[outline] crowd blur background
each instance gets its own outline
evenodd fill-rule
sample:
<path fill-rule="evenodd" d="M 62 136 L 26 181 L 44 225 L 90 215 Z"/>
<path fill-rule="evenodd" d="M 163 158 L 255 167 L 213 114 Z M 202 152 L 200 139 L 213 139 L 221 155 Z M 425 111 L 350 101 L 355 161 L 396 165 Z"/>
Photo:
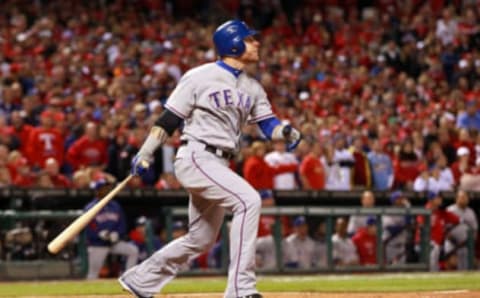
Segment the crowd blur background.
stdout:
<path fill-rule="evenodd" d="M 261 192 L 264 199 L 272 198 L 271 190 L 359 190 L 436 192 L 461 190 L 480 191 L 480 26 L 480 2 L 473 0 L 311 0 L 207 1 L 161 0 L 37 1 L 7 0 L 0 3 L 0 187 L 41 188 L 86 188 L 98 179 L 121 180 L 129 174 L 131 157 L 135 154 L 182 74 L 192 67 L 217 59 L 211 38 L 215 27 L 229 18 L 239 18 L 260 31 L 261 61 L 246 71 L 261 82 L 278 117 L 298 128 L 305 139 L 294 152 L 285 152 L 285 144 L 267 142 L 256 126 L 245 126 L 238 156 L 230 165 Z M 182 189 L 173 172 L 174 153 L 180 144 L 178 131 L 156 154 L 154 169 L 143 182 L 138 176 L 130 182 L 130 188 Z"/>

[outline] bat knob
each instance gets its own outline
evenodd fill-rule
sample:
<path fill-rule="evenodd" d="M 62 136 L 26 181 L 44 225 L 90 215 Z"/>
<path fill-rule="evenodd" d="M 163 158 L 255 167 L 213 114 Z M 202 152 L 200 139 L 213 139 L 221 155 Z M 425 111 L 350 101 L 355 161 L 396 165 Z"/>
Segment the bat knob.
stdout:
<path fill-rule="evenodd" d="M 147 160 L 142 160 L 140 163 L 140 165 L 144 168 L 148 168 L 150 166 L 149 162 L 145 161 Z"/>

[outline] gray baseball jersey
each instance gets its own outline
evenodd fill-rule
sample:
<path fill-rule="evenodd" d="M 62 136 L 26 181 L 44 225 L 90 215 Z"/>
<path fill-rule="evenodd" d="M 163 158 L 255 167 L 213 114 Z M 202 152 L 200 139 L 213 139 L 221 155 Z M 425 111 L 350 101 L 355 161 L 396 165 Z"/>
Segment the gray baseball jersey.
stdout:
<path fill-rule="evenodd" d="M 333 254 L 333 258 L 336 263 L 340 265 L 346 265 L 357 264 L 359 260 L 357 252 L 355 245 L 351 239 L 347 237 L 342 238 L 338 234 L 334 234 L 332 237 Z"/>
<path fill-rule="evenodd" d="M 474 230 L 475 231 L 475 235 L 477 230 L 478 232 L 478 222 L 477 217 L 474 211 L 469 207 L 468 207 L 464 209 L 459 208 L 457 204 L 452 204 L 446 209 L 449 211 L 455 214 L 460 218 L 463 223 L 467 224 L 470 228 Z"/>
<path fill-rule="evenodd" d="M 292 234 L 287 237 L 284 242 L 284 250 L 283 254 L 284 263 L 287 264 L 295 263 L 298 264 L 298 268 L 305 269 L 311 269 L 315 264 L 315 258 L 314 260 L 315 252 L 315 242 L 308 236 L 304 239 L 300 239 L 297 234 Z"/>
<path fill-rule="evenodd" d="M 383 239 L 385 247 L 385 256 L 387 264 L 398 264 L 405 263 L 406 259 L 406 250 L 407 234 L 405 216 L 399 215 L 385 215 L 382 217 L 383 229 Z M 395 234 L 391 234 L 391 228 L 398 229 L 398 232 Z"/>
<path fill-rule="evenodd" d="M 352 235 L 356 233 L 360 228 L 368 226 L 367 225 L 367 220 L 369 216 L 365 215 L 352 215 L 349 220 L 348 222 L 347 233 L 350 235 Z"/>
<path fill-rule="evenodd" d="M 189 210 L 189 233 L 170 243 L 141 264 L 127 271 L 121 278 L 124 282 L 141 291 L 141 295 L 152 296 L 161 290 L 178 272 L 181 265 L 209 249 L 215 242 L 224 218 L 225 209 L 231 210 L 233 214 L 230 236 L 230 261 L 225 298 L 237 298 L 257 293 L 255 271 L 255 244 L 261 207 L 261 202 L 258 192 L 241 177 L 229 168 L 229 161 L 217 154 L 207 151 L 205 143 L 222 150 L 237 151 L 242 126 L 248 122 L 254 123 L 274 116 L 263 88 L 256 81 L 244 74 L 217 63 L 209 63 L 191 70 L 184 75 L 166 103 L 166 108 L 185 120 L 182 139 L 188 141 L 186 145 L 180 147 L 175 160 L 175 173 L 178 179 L 190 193 Z"/>
<path fill-rule="evenodd" d="M 228 70 L 214 63 L 209 63 L 193 69 L 184 75 L 166 103 L 166 108 L 185 120 L 182 139 L 187 140 L 202 141 L 217 147 L 237 151 L 239 147 L 239 142 L 242 126 L 248 122 L 253 123 L 273 116 L 272 110 L 265 91 L 257 81 L 242 73 L 238 77 L 228 74 Z"/>
<path fill-rule="evenodd" d="M 473 229 L 473 234 L 475 238 L 478 230 L 478 222 L 477 217 L 474 211 L 469 207 L 464 209 L 460 208 L 457 204 L 452 204 L 446 209 L 449 211 L 457 215 L 461 219 L 461 223 L 454 227 L 449 231 L 449 236 L 445 242 L 445 246 L 444 248 L 446 253 L 451 252 L 457 245 L 461 245 L 461 247 L 457 249 L 457 253 L 458 263 L 457 268 L 460 270 L 468 270 L 468 255 L 467 246 L 464 244 L 467 239 L 468 235 L 468 229 Z M 455 239 L 455 243 L 451 242 L 449 239 L 450 237 Z"/>

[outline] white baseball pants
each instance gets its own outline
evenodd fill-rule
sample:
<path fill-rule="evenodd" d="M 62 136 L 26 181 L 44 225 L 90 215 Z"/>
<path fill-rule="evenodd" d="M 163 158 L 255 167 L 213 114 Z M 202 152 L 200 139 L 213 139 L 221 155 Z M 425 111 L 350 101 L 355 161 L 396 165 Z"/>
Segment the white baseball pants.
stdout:
<path fill-rule="evenodd" d="M 257 191 L 252 188 L 245 180 L 230 169 L 228 161 L 212 153 L 205 151 L 203 144 L 190 142 L 180 148 L 175 163 L 176 176 L 185 188 L 190 192 L 189 211 L 189 230 L 188 234 L 171 242 L 142 263 L 126 272 L 122 277 L 127 283 L 145 296 L 152 296 L 160 291 L 177 273 L 180 266 L 212 247 L 215 242 L 224 218 L 225 209 L 232 211 L 233 217 L 230 233 L 230 261 L 227 286 L 224 298 L 236 298 L 257 293 L 255 271 L 255 247 L 261 204 L 261 200 Z"/>

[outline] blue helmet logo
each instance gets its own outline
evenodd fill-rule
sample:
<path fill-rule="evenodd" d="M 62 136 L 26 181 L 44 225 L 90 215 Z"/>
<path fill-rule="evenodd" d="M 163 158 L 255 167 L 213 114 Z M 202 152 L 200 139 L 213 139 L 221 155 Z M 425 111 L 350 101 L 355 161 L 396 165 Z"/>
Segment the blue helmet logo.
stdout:
<path fill-rule="evenodd" d="M 256 35 L 257 31 L 250 29 L 244 22 L 237 20 L 230 20 L 219 26 L 216 30 L 213 36 L 214 44 L 217 51 L 218 55 L 223 56 L 229 56 L 238 57 L 242 55 L 245 51 L 246 47 L 244 41 L 245 37 Z"/>

